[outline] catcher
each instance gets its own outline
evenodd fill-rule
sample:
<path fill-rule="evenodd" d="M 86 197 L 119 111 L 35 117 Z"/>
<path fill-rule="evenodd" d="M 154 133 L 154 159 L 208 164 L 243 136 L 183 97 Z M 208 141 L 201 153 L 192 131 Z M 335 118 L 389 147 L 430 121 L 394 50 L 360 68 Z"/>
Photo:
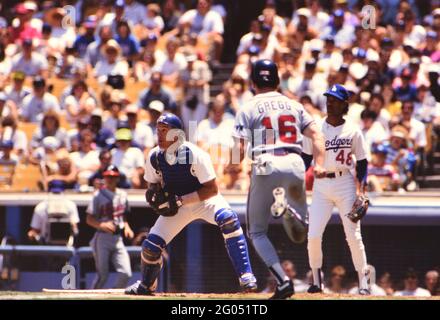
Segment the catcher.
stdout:
<path fill-rule="evenodd" d="M 343 86 L 336 84 L 324 93 L 327 98 L 327 116 L 321 124 L 321 128 L 325 141 L 325 156 L 324 167 L 327 173 L 325 178 L 315 179 L 313 188 L 312 203 L 310 209 L 308 237 L 308 246 L 309 262 L 313 275 L 313 283 L 308 290 L 309 294 L 322 292 L 323 288 L 321 276 L 321 269 L 323 261 L 321 244 L 324 231 L 329 220 L 334 206 L 338 208 L 354 265 L 359 277 L 359 295 L 370 295 L 369 278 L 365 249 L 362 239 L 360 221 L 366 214 L 369 202 L 365 192 L 365 183 L 367 175 L 367 150 L 365 141 L 361 133 L 360 129 L 347 122 L 344 117 L 348 110 L 348 102 L 349 94 Z M 307 169 L 312 160 L 312 146 L 310 140 L 305 139 L 303 149 L 303 156 Z M 352 174 L 354 167 L 356 172 L 356 179 Z"/>
<path fill-rule="evenodd" d="M 142 279 L 126 289 L 125 293 L 135 295 L 152 295 L 156 289 L 157 281 L 163 262 L 162 253 L 168 243 L 187 225 L 196 219 L 202 219 L 209 223 L 218 225 L 225 240 L 225 245 L 229 255 L 243 291 L 255 291 L 258 287 L 252 271 L 248 253 L 247 243 L 237 215 L 218 191 L 215 172 L 209 155 L 193 144 L 184 141 L 184 136 L 182 122 L 177 116 L 168 113 L 160 116 L 157 122 L 158 147 L 153 148 L 150 152 L 146 162 L 145 179 L 149 184 L 149 188 L 146 192 L 146 199 L 149 204 L 160 216 L 151 230 L 147 238 L 143 241 L 141 259 Z"/>

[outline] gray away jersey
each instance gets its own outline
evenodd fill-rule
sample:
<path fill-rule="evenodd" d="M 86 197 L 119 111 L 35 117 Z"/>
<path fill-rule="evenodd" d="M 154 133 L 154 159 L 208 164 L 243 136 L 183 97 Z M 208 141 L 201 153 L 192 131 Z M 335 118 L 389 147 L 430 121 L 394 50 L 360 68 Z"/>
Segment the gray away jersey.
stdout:
<path fill-rule="evenodd" d="M 307 113 L 301 104 L 275 91 L 256 95 L 245 104 L 236 116 L 233 136 L 239 138 L 247 140 L 250 144 L 249 149 L 251 158 L 258 154 L 270 151 L 279 148 L 291 148 L 300 153 L 302 149 L 303 132 L 307 126 L 314 122 L 312 116 Z"/>

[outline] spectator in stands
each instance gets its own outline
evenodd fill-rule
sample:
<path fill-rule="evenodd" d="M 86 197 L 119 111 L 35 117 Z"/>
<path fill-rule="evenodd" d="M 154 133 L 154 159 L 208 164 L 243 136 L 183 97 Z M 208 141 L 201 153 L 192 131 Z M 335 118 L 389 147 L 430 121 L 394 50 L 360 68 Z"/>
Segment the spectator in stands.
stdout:
<path fill-rule="evenodd" d="M 370 111 L 375 112 L 377 115 L 376 121 L 381 124 L 385 131 L 389 133 L 389 123 L 391 119 L 391 115 L 390 114 L 384 107 L 384 98 L 379 94 L 372 94 L 369 100 L 366 104 L 366 109 Z"/>
<path fill-rule="evenodd" d="M 12 163 L 17 164 L 19 160 L 19 158 L 13 153 L 14 145 L 13 141 L 11 140 L 1 140 L 0 143 L 0 163 Z"/>
<path fill-rule="evenodd" d="M 214 47 L 215 56 L 208 60 L 211 61 L 214 66 L 218 65 L 223 48 L 223 38 L 224 26 L 222 18 L 217 12 L 211 10 L 212 0 L 198 0 L 196 9 L 189 10 L 182 15 L 179 20 L 179 24 L 181 28 L 188 29 L 190 33 L 194 33 L 198 34 L 199 38 L 206 42 L 211 41 Z"/>
<path fill-rule="evenodd" d="M 110 98 L 109 105 L 104 107 L 108 107 L 108 112 L 103 113 L 105 114 L 103 121 L 103 127 L 109 129 L 113 134 L 117 129 L 117 124 L 122 113 L 123 108 L 126 104 L 126 97 L 125 93 L 121 90 L 113 90 Z"/>
<path fill-rule="evenodd" d="M 42 55 L 34 51 L 32 38 L 28 38 L 23 40 L 21 47 L 22 47 L 22 52 L 18 53 L 12 57 L 12 71 L 22 71 L 28 76 L 35 76 L 39 75 L 47 78 L 47 73 L 48 63 L 47 59 Z"/>
<path fill-rule="evenodd" d="M 439 272 L 436 270 L 429 270 L 425 275 L 425 283 L 426 289 L 430 292 L 431 296 L 435 296 L 440 294 L 439 281 Z"/>
<path fill-rule="evenodd" d="M 88 180 L 91 175 L 98 169 L 100 164 L 99 159 L 99 152 L 95 149 L 94 140 L 94 136 L 92 131 L 88 129 L 83 129 L 79 134 L 79 151 L 73 152 L 70 155 L 72 162 L 76 168 L 78 173 L 77 175 L 77 179 L 80 186 L 88 184 Z"/>
<path fill-rule="evenodd" d="M 81 119 L 88 119 L 93 110 L 97 107 L 96 101 L 89 93 L 88 87 L 85 81 L 81 80 L 74 83 L 72 87 L 72 94 L 67 97 L 64 102 L 64 108 L 66 111 L 66 120 L 72 125 L 76 123 Z"/>
<path fill-rule="evenodd" d="M 92 113 L 90 119 L 88 127 L 94 134 L 94 141 L 99 149 L 109 149 L 113 145 L 115 141 L 113 132 L 109 129 L 102 126 L 102 120 L 103 112 L 101 108 L 96 108 Z"/>
<path fill-rule="evenodd" d="M 183 54 L 178 51 L 180 45 L 180 41 L 177 37 L 172 37 L 167 40 L 166 46 L 165 59 L 156 62 L 155 70 L 156 69 L 161 72 L 163 79 L 164 84 L 169 87 L 173 89 L 181 85 L 180 80 L 180 75 L 187 67 L 187 62 Z M 170 93 L 174 93 L 171 90 Z"/>
<path fill-rule="evenodd" d="M 322 33 L 322 39 L 329 35 L 333 36 L 335 40 L 335 43 L 338 48 L 343 48 L 347 47 L 351 45 L 354 39 L 354 30 L 353 26 L 348 24 L 344 24 L 345 14 L 344 10 L 338 9 L 332 12 L 332 18 L 327 26 Z"/>
<path fill-rule="evenodd" d="M 162 86 L 162 72 L 153 72 L 151 76 L 151 82 L 150 87 L 141 92 L 139 96 L 139 100 L 138 104 L 147 111 L 151 102 L 157 100 L 162 102 L 165 111 L 176 112 L 177 110 L 177 106 L 174 100 L 168 92 Z"/>
<path fill-rule="evenodd" d="M 129 146 L 131 145 L 132 135 L 130 130 L 124 128 L 116 131 L 115 137 L 116 139 L 116 148 L 112 149 L 112 164 L 118 167 L 120 171 L 126 175 L 127 181 L 131 188 L 141 188 L 143 185 L 143 179 L 145 159 L 143 153 L 140 149 Z"/>
<path fill-rule="evenodd" d="M 75 30 L 73 24 L 67 24 L 63 22 L 68 13 L 66 9 L 60 7 L 56 7 L 49 10 L 45 13 L 45 19 L 46 23 L 52 27 L 51 38 L 56 41 L 59 52 L 61 52 L 67 47 L 73 45 L 76 38 Z"/>
<path fill-rule="evenodd" d="M 340 265 L 338 265 L 332 268 L 330 278 L 327 285 L 324 289 L 325 294 L 326 293 L 335 293 L 340 294 L 347 293 L 345 286 L 346 275 L 346 271 L 344 267 Z"/>
<path fill-rule="evenodd" d="M 404 286 L 403 290 L 394 292 L 394 296 L 407 296 L 426 297 L 430 297 L 431 295 L 429 291 L 420 287 L 418 287 L 418 277 L 417 273 L 413 268 L 409 268 L 406 272 L 404 278 Z"/>
<path fill-rule="evenodd" d="M 315 30 L 320 31 L 324 30 L 329 23 L 330 19 L 329 15 L 322 9 L 319 0 L 307 0 L 304 8 L 301 8 L 294 12 L 292 16 L 292 23 L 296 25 L 299 19 L 298 15 L 298 11 L 302 10 L 303 11 L 308 10 L 308 25 Z"/>
<path fill-rule="evenodd" d="M 426 124 L 432 123 L 436 118 L 440 116 L 440 103 L 436 101 L 432 94 L 431 94 L 428 86 L 423 85 L 418 88 L 417 96 L 418 98 L 416 102 L 414 102 L 414 108 L 413 117 L 418 120 Z"/>
<path fill-rule="evenodd" d="M 295 264 L 290 260 L 283 260 L 281 264 L 282 267 L 287 276 L 293 281 L 295 289 L 295 292 L 302 293 L 308 292 L 307 291 L 309 284 L 297 278 L 297 273 Z"/>
<path fill-rule="evenodd" d="M 59 104 L 57 98 L 53 95 L 46 91 L 46 82 L 44 78 L 38 76 L 33 79 L 33 93 L 26 96 L 23 101 L 23 108 L 21 111 L 21 117 L 24 121 L 29 122 L 33 122 L 35 123 L 41 121 L 45 113 L 51 110 L 59 114 L 61 112 Z"/>
<path fill-rule="evenodd" d="M 414 177 L 413 172 L 415 167 L 416 159 L 413 152 L 408 149 L 406 144 L 408 139 L 408 132 L 406 128 L 401 126 L 395 126 L 392 130 L 390 136 L 389 142 L 384 143 L 387 151 L 386 163 L 394 166 L 401 179 L 401 183 L 405 188 L 413 181 Z"/>
<path fill-rule="evenodd" d="M 108 75 L 120 75 L 124 77 L 128 76 L 128 66 L 127 61 L 121 59 L 122 52 L 120 47 L 116 40 L 110 39 L 101 49 L 104 59 L 97 62 L 94 69 L 94 74 L 98 79 L 99 83 L 106 83 Z"/>
<path fill-rule="evenodd" d="M 140 48 L 138 40 L 131 33 L 130 27 L 127 21 L 123 20 L 119 22 L 118 21 L 115 39 L 121 48 L 122 56 L 126 59 L 130 66 L 132 66 L 134 61 L 137 60 L 138 56 L 140 52 Z"/>
<path fill-rule="evenodd" d="M 17 118 L 18 118 L 18 112 L 17 107 L 13 101 L 10 101 L 5 93 L 0 91 L 0 119 L 7 116 L 11 116 Z"/>
<path fill-rule="evenodd" d="M 141 147 L 141 149 L 146 156 L 148 154 L 149 150 L 155 146 L 154 135 L 151 127 L 142 121 L 139 121 L 138 117 L 139 109 L 136 104 L 130 104 L 124 110 L 127 117 L 128 128 L 130 129 L 132 134 L 133 140 L 137 145 Z"/>
<path fill-rule="evenodd" d="M 368 179 L 367 179 L 369 190 L 373 192 L 393 191 L 397 191 L 401 186 L 401 179 L 398 173 L 394 167 L 390 164 L 386 163 L 387 152 L 388 152 L 386 147 L 380 144 L 372 147 L 372 158 L 368 168 Z"/>
<path fill-rule="evenodd" d="M 176 5 L 176 1 L 174 0 L 165 0 L 162 6 L 162 16 L 164 23 L 164 27 L 162 31 L 164 33 L 171 31 L 177 27 L 181 14 Z"/>
<path fill-rule="evenodd" d="M 56 152 L 56 166 L 48 165 L 43 164 L 46 172 L 43 173 L 43 182 L 44 186 L 48 186 L 49 183 L 53 180 L 60 180 L 64 182 L 64 189 L 75 189 L 77 186 L 77 170 L 72 161 L 70 157 L 69 152 L 65 149 L 61 149 Z M 46 187 L 42 189 L 47 189 Z"/>
<path fill-rule="evenodd" d="M 105 54 L 102 49 L 109 39 L 110 41 L 113 37 L 113 33 L 111 27 L 107 25 L 108 26 L 103 26 L 99 28 L 99 38 L 94 41 L 88 45 L 85 56 L 85 60 L 88 65 L 89 70 L 94 69 L 98 61 L 105 61 Z"/>
<path fill-rule="evenodd" d="M 112 159 L 112 153 L 108 150 L 104 150 L 99 153 L 100 166 L 96 172 L 89 177 L 88 184 L 89 186 L 93 186 L 95 189 L 99 189 L 103 187 L 105 183 L 103 174 L 106 170 L 109 165 L 111 165 Z M 117 187 L 120 188 L 127 189 L 131 187 L 127 182 L 126 176 L 122 173 L 120 173 L 119 182 L 118 180 Z"/>
<path fill-rule="evenodd" d="M 411 101 L 404 101 L 402 105 L 401 113 L 400 124 L 409 129 L 409 138 L 411 139 L 414 149 L 417 153 L 422 155 L 427 144 L 426 135 L 426 129 L 424 124 L 413 116 L 414 110 L 414 103 Z"/>
<path fill-rule="evenodd" d="M 316 72 L 316 60 L 312 59 L 305 62 L 305 69 L 304 74 L 298 77 L 291 77 L 288 82 L 288 92 L 295 97 L 300 97 L 305 95 L 309 95 L 313 100 L 320 92 L 324 92 L 327 81 L 323 77 L 323 75 Z"/>
<path fill-rule="evenodd" d="M 18 109 L 21 109 L 23 106 L 23 101 L 26 96 L 32 93 L 31 87 L 24 86 L 24 82 L 26 74 L 22 71 L 16 71 L 11 73 L 12 84 L 6 86 L 4 90 L 8 100 L 10 100 L 14 102 Z"/>
<path fill-rule="evenodd" d="M 22 3 L 20 3 L 15 6 L 14 10 L 16 17 L 10 27 L 7 34 L 9 35 L 9 42 L 12 43 L 18 44 L 22 41 L 26 39 L 30 39 L 34 38 L 38 39 L 41 38 L 41 34 L 35 27 L 31 25 L 32 12 Z"/>
<path fill-rule="evenodd" d="M 82 25 L 85 30 L 84 34 L 82 34 L 78 35 L 73 45 L 76 49 L 80 58 L 84 58 L 86 56 L 87 48 L 90 44 L 96 41 L 95 34 L 97 23 L 97 21 L 96 16 L 90 16 L 85 19 L 85 20 L 82 24 Z"/>
<path fill-rule="evenodd" d="M 63 195 L 65 189 L 63 181 L 58 180 L 54 180 L 49 183 L 49 192 L 48 199 L 44 200 L 36 205 L 32 218 L 30 229 L 27 234 L 28 238 L 31 242 L 35 242 L 39 244 L 59 244 L 60 238 L 66 240 L 64 245 L 73 246 L 73 236 L 78 234 L 78 228 L 79 218 L 77 206 L 74 202 Z M 56 224 L 61 222 L 65 222 L 70 223 L 70 228 L 62 230 L 66 232 L 65 236 L 50 232 L 56 229 L 55 223 Z"/>
<path fill-rule="evenodd" d="M 35 149 L 39 146 L 44 138 L 48 136 L 52 136 L 56 138 L 60 147 L 65 147 L 67 144 L 67 133 L 65 129 L 60 126 L 60 119 L 59 115 L 55 112 L 50 110 L 45 113 L 41 122 L 40 126 L 36 128 L 35 132 L 33 134 L 31 142 L 31 148 Z"/>
<path fill-rule="evenodd" d="M 144 50 L 142 54 L 140 59 L 135 63 L 134 68 L 134 76 L 136 80 L 141 81 L 148 83 L 149 83 L 152 76 L 154 70 L 153 68 L 156 62 L 155 58 L 154 51 L 152 52 L 148 50 Z"/>
<path fill-rule="evenodd" d="M 401 84 L 399 85 L 395 88 L 396 98 L 401 101 L 415 101 L 417 98 L 417 90 L 415 85 L 410 82 L 411 80 L 412 74 L 410 69 L 409 68 L 405 68 L 402 72 L 400 77 L 401 79 Z"/>
<path fill-rule="evenodd" d="M 28 146 L 28 142 L 26 134 L 20 129 L 18 129 L 17 119 L 10 115 L 3 118 L 1 122 L 0 141 L 8 140 L 12 140 L 14 147 L 14 153 L 20 158 L 23 156 L 27 156 Z"/>
<path fill-rule="evenodd" d="M 147 5 L 146 10 L 146 14 L 142 22 L 142 24 L 147 30 L 147 36 L 151 34 L 153 34 L 159 37 L 164 27 L 164 22 L 162 17 L 160 16 L 161 10 L 159 5 L 155 3 L 151 3 Z"/>
<path fill-rule="evenodd" d="M 388 272 L 386 272 L 379 278 L 378 283 L 379 287 L 383 289 L 388 297 L 393 295 L 395 291 L 393 288 L 393 284 L 391 278 L 391 274 Z"/>
<path fill-rule="evenodd" d="M 124 17 L 130 24 L 134 26 L 142 24 L 145 18 L 146 12 L 146 6 L 140 3 L 135 0 L 125 0 L 124 15 Z"/>
<path fill-rule="evenodd" d="M 383 126 L 377 121 L 377 113 L 373 111 L 368 109 L 364 109 L 361 113 L 360 117 L 361 119 L 361 127 L 362 133 L 370 151 L 373 146 L 381 143 L 388 139 L 389 135 Z"/>
<path fill-rule="evenodd" d="M 197 124 L 201 121 L 206 118 L 207 112 L 207 107 L 209 100 L 209 83 L 212 79 L 212 75 L 208 65 L 205 61 L 199 60 L 195 54 L 191 54 L 186 57 L 187 65 L 186 69 L 182 71 L 181 78 L 183 85 L 184 102 L 181 111 L 181 115 L 184 126 L 188 131 L 189 121 L 195 121 Z"/>

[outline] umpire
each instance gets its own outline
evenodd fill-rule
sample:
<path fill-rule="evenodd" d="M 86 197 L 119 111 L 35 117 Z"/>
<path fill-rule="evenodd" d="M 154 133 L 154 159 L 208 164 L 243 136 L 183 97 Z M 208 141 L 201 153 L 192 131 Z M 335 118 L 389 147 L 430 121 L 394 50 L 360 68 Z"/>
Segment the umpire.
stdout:
<path fill-rule="evenodd" d="M 124 245 L 122 236 L 132 239 L 134 235 L 129 225 L 126 221 L 126 217 L 130 210 L 128 205 L 127 194 L 125 191 L 116 188 L 120 177 L 120 172 L 116 166 L 110 165 L 103 173 L 105 184 L 100 190 L 96 191 L 92 200 L 87 209 L 87 224 L 91 226 L 97 230 L 90 244 L 92 248 L 97 272 L 97 276 L 93 283 L 93 289 L 98 289 L 103 288 L 107 280 L 109 272 L 109 262 L 111 261 L 118 275 L 114 288 L 124 288 L 127 284 L 132 275 L 129 255 Z"/>

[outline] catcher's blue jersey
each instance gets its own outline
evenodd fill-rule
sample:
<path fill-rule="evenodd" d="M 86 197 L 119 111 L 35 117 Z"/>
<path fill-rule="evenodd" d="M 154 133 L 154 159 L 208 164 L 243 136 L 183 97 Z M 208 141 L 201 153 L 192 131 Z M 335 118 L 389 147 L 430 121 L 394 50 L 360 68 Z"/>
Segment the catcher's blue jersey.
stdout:
<path fill-rule="evenodd" d="M 148 159 L 146 166 L 146 170 L 144 178 L 151 183 L 156 183 L 161 182 L 165 190 L 180 196 L 199 190 L 202 186 L 202 184 L 215 178 L 215 172 L 208 154 L 196 146 L 188 142 L 184 142 L 172 156 L 177 158 L 172 159 L 168 159 L 168 155 L 157 147 L 151 150 Z"/>

